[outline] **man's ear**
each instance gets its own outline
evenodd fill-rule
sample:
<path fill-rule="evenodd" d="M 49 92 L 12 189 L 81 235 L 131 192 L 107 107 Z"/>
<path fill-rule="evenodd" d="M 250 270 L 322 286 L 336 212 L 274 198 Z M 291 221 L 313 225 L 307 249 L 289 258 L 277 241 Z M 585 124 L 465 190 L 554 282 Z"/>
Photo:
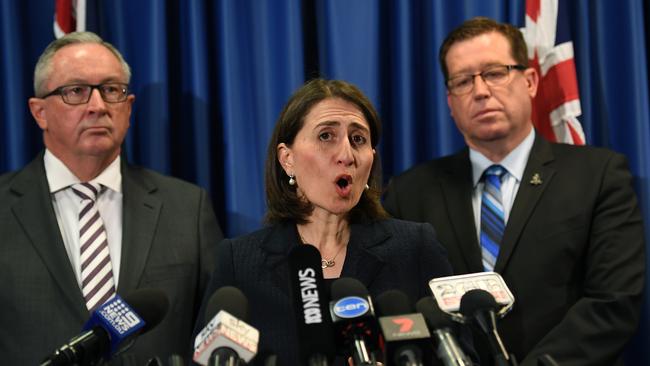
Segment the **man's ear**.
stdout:
<path fill-rule="evenodd" d="M 293 175 L 293 166 L 294 164 L 293 159 L 293 155 L 291 149 L 284 143 L 280 143 L 277 147 L 277 152 L 278 160 L 280 164 L 288 175 Z"/>
<path fill-rule="evenodd" d="M 449 91 L 447 91 L 447 102 L 451 117 L 455 120 L 453 111 L 451 103 L 451 98 L 453 97 Z"/>
<path fill-rule="evenodd" d="M 524 74 L 527 84 L 527 86 L 528 92 L 531 98 L 535 97 L 537 92 L 539 80 L 539 76 L 537 72 L 533 67 L 524 70 Z"/>
<path fill-rule="evenodd" d="M 39 126 L 43 131 L 47 130 L 47 123 L 46 112 L 44 104 L 46 100 L 38 98 L 30 98 L 28 101 L 28 105 L 31 113 L 33 117 Z"/>
<path fill-rule="evenodd" d="M 131 94 L 127 96 L 126 104 L 127 102 L 128 106 L 128 113 L 129 117 L 130 117 L 132 109 L 132 106 L 135 100 L 135 95 Z"/>

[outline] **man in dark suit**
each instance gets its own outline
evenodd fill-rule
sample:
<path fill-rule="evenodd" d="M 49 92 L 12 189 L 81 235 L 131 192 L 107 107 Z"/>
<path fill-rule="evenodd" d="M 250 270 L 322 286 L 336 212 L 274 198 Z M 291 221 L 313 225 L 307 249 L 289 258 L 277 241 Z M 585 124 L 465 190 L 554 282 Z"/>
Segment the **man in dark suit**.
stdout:
<path fill-rule="evenodd" d="M 157 288 L 164 292 L 169 301 L 168 314 L 156 328 L 138 339 L 132 349 L 115 360 L 114 364 L 141 365 L 154 356 L 182 355 L 187 359 L 193 326 L 210 273 L 214 270 L 216 243 L 223 237 L 206 191 L 194 185 L 126 164 L 120 157 L 121 145 L 127 132 L 134 95 L 127 93 L 131 70 L 118 51 L 93 33 L 73 33 L 51 43 L 41 56 L 35 70 L 35 97 L 29 100 L 29 109 L 42 131 L 46 150 L 22 170 L 0 176 L 0 287 L 0 350 L 3 365 L 34 365 L 80 332 L 91 311 L 116 293 L 123 297 L 140 288 Z M 77 183 L 85 183 L 87 196 L 78 195 Z M 99 212 L 82 224 L 86 212 Z M 99 194 L 88 202 L 91 191 Z"/>
<path fill-rule="evenodd" d="M 492 270 L 502 274 L 516 300 L 512 312 L 499 322 L 500 332 L 509 351 L 515 354 L 521 365 L 536 365 L 539 355 L 549 354 L 562 365 L 618 365 L 623 348 L 637 327 L 644 285 L 645 253 L 643 226 L 625 157 L 609 150 L 549 143 L 535 133 L 531 120 L 531 100 L 536 93 L 539 78 L 535 70 L 527 67 L 527 47 L 518 29 L 486 18 L 475 18 L 464 23 L 447 37 L 440 49 L 440 59 L 448 90 L 448 103 L 453 117 L 468 146 L 458 153 L 422 164 L 393 179 L 385 197 L 385 208 L 397 218 L 433 223 L 442 244 L 446 246 L 454 271 L 458 274 Z M 504 174 L 499 178 L 486 178 L 484 172 L 494 165 Z M 483 351 L 483 360 L 491 358 Z"/>

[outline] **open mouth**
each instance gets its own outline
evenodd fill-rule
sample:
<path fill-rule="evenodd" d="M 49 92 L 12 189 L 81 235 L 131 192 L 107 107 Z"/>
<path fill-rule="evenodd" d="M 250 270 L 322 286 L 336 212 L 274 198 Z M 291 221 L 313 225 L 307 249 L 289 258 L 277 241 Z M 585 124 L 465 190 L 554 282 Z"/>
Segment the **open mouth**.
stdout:
<path fill-rule="evenodd" d="M 336 182 L 337 185 L 341 188 L 345 188 L 350 184 L 349 180 L 345 177 L 340 177 Z"/>
<path fill-rule="evenodd" d="M 335 181 L 336 187 L 336 189 L 338 193 L 341 197 L 345 197 L 349 196 L 352 190 L 352 177 L 349 175 L 342 175 Z"/>

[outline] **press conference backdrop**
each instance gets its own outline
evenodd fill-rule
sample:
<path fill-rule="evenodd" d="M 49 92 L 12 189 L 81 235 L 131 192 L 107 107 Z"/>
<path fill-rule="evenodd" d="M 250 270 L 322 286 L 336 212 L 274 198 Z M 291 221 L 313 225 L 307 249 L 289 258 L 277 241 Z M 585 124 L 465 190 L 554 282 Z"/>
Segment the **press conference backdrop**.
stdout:
<path fill-rule="evenodd" d="M 525 0 L 472 0 L 458 1 L 434 0 L 195 0 L 87 0 L 87 29 L 95 31 L 122 51 L 133 70 L 131 88 L 136 97 L 130 131 L 124 146 L 128 161 L 200 184 L 211 192 L 221 224 L 230 237 L 260 228 L 264 210 L 263 169 L 267 145 L 275 120 L 288 96 L 309 77 L 342 78 L 358 85 L 376 105 L 384 122 L 384 138 L 380 146 L 385 180 L 419 162 L 454 152 L 464 144 L 449 115 L 443 79 L 439 70 L 437 50 L 447 32 L 470 17 L 482 15 L 524 26 Z M 646 222 L 650 210 L 650 121 L 648 87 L 648 25 L 650 4 L 641 0 L 561 0 L 573 42 L 582 109 L 581 121 L 588 144 L 610 148 L 628 156 Z M 0 0 L 0 173 L 21 168 L 42 149 L 41 133 L 29 114 L 26 100 L 33 95 L 32 75 L 37 56 L 53 38 L 54 0 Z M 650 322 L 645 315 L 638 334 L 628 352 L 629 364 L 650 364 L 650 351 L 647 346 Z"/>

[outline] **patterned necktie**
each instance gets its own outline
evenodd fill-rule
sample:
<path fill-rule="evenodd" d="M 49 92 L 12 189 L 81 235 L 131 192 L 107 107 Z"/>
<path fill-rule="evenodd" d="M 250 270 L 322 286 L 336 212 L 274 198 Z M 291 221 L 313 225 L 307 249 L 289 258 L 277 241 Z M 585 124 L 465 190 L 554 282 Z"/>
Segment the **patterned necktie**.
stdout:
<path fill-rule="evenodd" d="M 480 234 L 480 240 L 483 266 L 485 271 L 493 271 L 499 252 L 499 248 L 503 235 L 505 227 L 504 213 L 502 201 L 501 180 L 506 171 L 501 165 L 492 165 L 483 173 L 484 186 L 481 203 Z"/>
<path fill-rule="evenodd" d="M 80 239 L 80 252 L 82 291 L 88 310 L 92 312 L 97 307 L 115 295 L 115 288 L 109 251 L 106 232 L 96 204 L 96 199 L 101 188 L 100 184 L 92 183 L 80 183 L 72 186 L 73 192 L 82 199 L 79 215 Z"/>

